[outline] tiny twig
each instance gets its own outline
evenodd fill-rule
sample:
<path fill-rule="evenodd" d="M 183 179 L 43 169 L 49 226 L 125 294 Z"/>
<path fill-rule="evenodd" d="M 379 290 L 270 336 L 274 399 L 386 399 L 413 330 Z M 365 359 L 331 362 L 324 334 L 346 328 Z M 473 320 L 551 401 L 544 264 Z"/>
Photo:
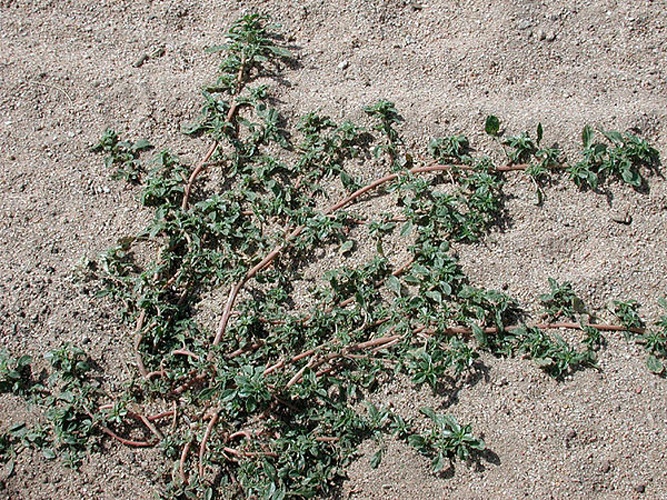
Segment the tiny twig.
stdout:
<path fill-rule="evenodd" d="M 73 98 L 69 95 L 69 93 L 62 88 L 53 84 L 38 81 L 36 80 L 30 79 L 26 81 L 33 84 L 38 85 L 39 85 L 56 90 L 62 93 L 69 100 L 72 105 L 74 102 Z"/>

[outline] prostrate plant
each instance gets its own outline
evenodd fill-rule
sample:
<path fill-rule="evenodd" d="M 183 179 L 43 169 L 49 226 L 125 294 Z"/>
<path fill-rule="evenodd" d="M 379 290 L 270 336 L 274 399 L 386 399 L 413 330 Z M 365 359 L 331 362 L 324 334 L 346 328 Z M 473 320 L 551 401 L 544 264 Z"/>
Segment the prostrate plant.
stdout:
<path fill-rule="evenodd" d="M 403 440 L 431 459 L 436 473 L 454 460 L 482 460 L 485 443 L 454 418 L 423 407 L 420 421 L 363 401 L 390 377 L 408 376 L 417 387 L 426 384 L 436 392 L 459 386 L 480 368 L 480 350 L 500 356 L 523 355 L 534 359 L 547 373 L 558 378 L 595 363 L 595 351 L 603 345 L 602 331 L 637 332 L 651 353 L 654 372 L 665 357 L 665 334 L 647 334 L 638 325 L 597 325 L 569 285 L 550 280 L 551 292 L 542 297 L 548 323 L 525 323 L 529 315 L 507 294 L 473 286 L 450 249 L 450 242 L 478 242 L 502 216 L 504 178 L 512 172 L 524 172 L 538 183 L 571 168 L 562 162 L 559 149 L 542 147 L 543 129 L 539 125 L 535 141 L 526 133 L 502 140 L 509 164 L 497 165 L 487 156 L 473 156 L 468 138 L 461 135 L 433 139 L 427 147 L 434 160 L 424 161 L 408 150 L 399 130 L 402 118 L 392 102 L 382 100 L 365 108 L 369 124 L 337 123 L 329 117 L 310 112 L 292 123 L 271 106 L 269 80 L 281 72 L 292 56 L 263 16 L 247 15 L 232 26 L 225 44 L 211 50 L 225 53 L 217 82 L 205 88 L 201 117 L 183 132 L 210 140 L 206 154 L 192 169 L 168 151 L 159 151 L 149 164 L 140 156 L 149 143 L 123 141 L 107 130 L 96 149 L 105 152 L 112 175 L 141 184 L 140 203 L 154 214 L 144 231 L 122 239 L 96 262 L 89 262 L 84 274 L 98 284 L 100 294 L 122 305 L 124 319 L 134 330 L 137 376 L 123 394 L 106 394 L 88 377 L 90 365 L 82 352 L 69 346 L 48 356 L 56 375 L 38 390 L 47 406 L 49 448 L 75 466 L 85 445 L 105 435 L 129 446 L 160 446 L 173 466 L 162 476 L 164 498 L 258 498 L 311 497 L 335 492 L 361 441 L 374 438 L 380 447 L 370 460 L 373 467 L 380 465 L 385 434 Z M 584 148 L 599 151 L 586 163 L 586 186 L 596 187 L 616 176 L 636 187 L 635 177 L 624 173 L 657 166 L 657 152 L 634 135 L 605 133 L 614 146 L 606 148 L 584 141 Z M 21 381 L 29 360 L 0 364 L 0 385 L 16 393 L 27 392 Z M 382 215 L 371 217 L 351 212 L 354 203 L 385 195 L 391 200 Z M 387 175 L 373 180 L 354 174 L 358 161 L 386 167 Z M 226 293 L 216 326 L 203 319 L 220 293 Z M 576 348 L 548 330 L 582 331 L 582 341 Z M 500 120 L 489 116 L 485 131 L 500 139 Z M 159 406 L 165 410 L 148 416 L 139 409 Z M 7 454 L 13 443 L 0 438 L 0 452 Z M 364 241 L 372 242 L 375 252 L 364 254 Z M 338 263 L 322 260 L 333 253 Z M 404 252 L 387 252 L 399 244 Z"/>

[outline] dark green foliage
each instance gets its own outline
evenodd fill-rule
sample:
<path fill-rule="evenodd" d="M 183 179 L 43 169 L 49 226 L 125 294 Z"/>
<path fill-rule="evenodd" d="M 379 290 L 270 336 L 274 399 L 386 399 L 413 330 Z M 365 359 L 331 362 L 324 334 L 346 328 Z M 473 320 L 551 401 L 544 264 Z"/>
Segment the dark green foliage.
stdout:
<path fill-rule="evenodd" d="M 454 135 L 449 137 L 432 139 L 428 145 L 428 152 L 434 159 L 443 164 L 450 162 L 464 164 L 470 163 L 472 159 L 470 155 L 471 151 L 469 140 L 466 136 L 460 135 Z"/>
<path fill-rule="evenodd" d="M 109 169 L 114 169 L 112 173 L 112 178 L 116 180 L 122 180 L 134 184 L 138 184 L 142 173 L 144 169 L 140 159 L 139 160 L 140 153 L 152 148 L 151 144 L 145 140 L 140 140 L 136 142 L 120 141 L 117 133 L 111 129 L 106 129 L 101 138 L 98 144 L 93 147 L 93 151 L 103 152 L 107 154 L 105 158 L 105 166 Z"/>
<path fill-rule="evenodd" d="M 24 394 L 29 390 L 32 383 L 31 365 L 32 359 L 30 356 L 22 356 L 18 358 L 14 358 L 4 349 L 0 349 L 0 393 L 4 393 L 8 392 L 19 395 Z"/>
<path fill-rule="evenodd" d="M 594 130 L 589 126 L 585 126 L 582 132 L 583 159 L 568 168 L 569 177 L 581 188 L 597 189 L 599 185 L 609 179 L 615 179 L 620 180 L 636 188 L 640 188 L 645 182 L 640 170 L 641 166 L 654 171 L 658 168 L 660 160 L 658 151 L 652 147 L 644 140 L 628 132 L 608 131 L 600 130 L 601 134 L 608 142 L 594 142 Z"/>
<path fill-rule="evenodd" d="M 545 312 L 550 319 L 554 320 L 563 317 L 571 319 L 575 319 L 576 315 L 586 313 L 586 307 L 582 300 L 575 294 L 571 283 L 567 282 L 560 284 L 555 279 L 549 278 L 548 281 L 551 289 L 549 293 L 540 296 L 540 300 L 545 308 Z"/>
<path fill-rule="evenodd" d="M 613 303 L 613 312 L 622 324 L 629 329 L 643 329 L 645 325 L 638 312 L 640 305 L 636 300 L 620 301 L 615 300 Z M 633 333 L 626 329 L 626 335 L 630 335 Z"/>
<path fill-rule="evenodd" d="M 651 372 L 664 376 L 667 364 L 667 314 L 663 314 L 653 329 L 644 332 L 637 340 L 643 344 L 648 353 L 647 366 Z M 659 301 L 660 306 L 667 312 L 667 300 L 662 297 Z"/>
<path fill-rule="evenodd" d="M 411 434 L 407 438 L 407 442 L 418 451 L 431 459 L 431 467 L 433 472 L 439 472 L 455 457 L 461 460 L 468 460 L 480 452 L 486 450 L 484 441 L 474 436 L 470 425 L 461 426 L 454 416 L 437 414 L 432 408 L 424 407 L 419 410 L 432 421 L 434 425 L 428 432 Z"/>
<path fill-rule="evenodd" d="M 504 342 L 507 350 L 522 355 L 534 360 L 539 367 L 555 378 L 559 379 L 568 374 L 588 366 L 595 366 L 596 356 L 594 351 L 586 342 L 580 350 L 569 344 L 561 337 L 557 335 L 549 335 L 539 328 L 522 326 L 513 330 L 505 335 Z"/>

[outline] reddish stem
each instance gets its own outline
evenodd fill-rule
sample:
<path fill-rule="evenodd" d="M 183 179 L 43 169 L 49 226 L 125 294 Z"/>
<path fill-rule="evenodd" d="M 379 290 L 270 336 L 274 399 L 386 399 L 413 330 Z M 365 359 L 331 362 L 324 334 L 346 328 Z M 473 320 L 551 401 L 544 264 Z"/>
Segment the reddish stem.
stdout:
<path fill-rule="evenodd" d="M 179 474 L 182 482 L 186 485 L 188 484 L 188 478 L 185 471 L 185 463 L 191 447 L 192 441 L 188 441 L 183 448 L 179 462 Z"/>
<path fill-rule="evenodd" d="M 139 441 L 131 440 L 123 438 L 112 431 L 108 427 L 104 426 L 100 426 L 100 430 L 109 436 L 118 441 L 122 444 L 127 446 L 136 447 L 150 447 L 155 444 L 147 441 Z"/>
<path fill-rule="evenodd" d="M 201 479 L 204 474 L 204 457 L 206 450 L 206 445 L 209 438 L 219 418 L 219 413 L 216 411 L 212 416 L 208 424 L 204 435 L 201 442 L 199 450 L 199 475 Z"/>

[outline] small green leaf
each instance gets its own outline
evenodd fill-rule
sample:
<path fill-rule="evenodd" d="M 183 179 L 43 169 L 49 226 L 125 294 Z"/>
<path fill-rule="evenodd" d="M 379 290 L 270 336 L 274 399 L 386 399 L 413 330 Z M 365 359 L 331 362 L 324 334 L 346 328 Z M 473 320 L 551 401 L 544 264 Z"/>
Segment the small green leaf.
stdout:
<path fill-rule="evenodd" d="M 641 178 L 635 170 L 631 168 L 622 169 L 621 176 L 624 182 L 635 187 L 639 187 L 641 184 Z"/>
<path fill-rule="evenodd" d="M 438 421 L 438 416 L 432 408 L 428 407 L 423 407 L 419 409 L 420 413 L 421 413 L 429 418 L 434 421 Z"/>
<path fill-rule="evenodd" d="M 5 467 L 5 477 L 9 478 L 13 473 L 15 468 L 15 463 L 14 459 L 10 459 L 7 463 Z"/>
<path fill-rule="evenodd" d="M 132 149 L 135 151 L 140 151 L 152 148 L 152 146 L 148 140 L 144 139 L 139 139 L 141 140 L 136 141 L 133 146 Z"/>
<path fill-rule="evenodd" d="M 292 57 L 292 53 L 288 50 L 284 48 L 276 46 L 272 46 L 268 47 L 271 52 L 279 57 L 287 59 Z"/>
<path fill-rule="evenodd" d="M 610 131 L 602 131 L 603 135 L 610 141 L 616 145 L 619 146 L 623 143 L 623 136 L 617 131 L 612 130 Z"/>
<path fill-rule="evenodd" d="M 543 368 L 547 368 L 553 365 L 554 363 L 553 359 L 549 357 L 545 357 L 541 358 L 537 358 L 534 360 L 538 367 Z"/>
<path fill-rule="evenodd" d="M 541 124 L 542 123 L 538 123 L 537 128 L 537 135 L 536 142 L 538 146 L 541 142 L 543 135 L 543 128 Z"/>
<path fill-rule="evenodd" d="M 401 290 L 401 284 L 399 279 L 395 276 L 391 275 L 387 280 L 387 287 L 391 290 L 397 295 L 400 296 Z"/>
<path fill-rule="evenodd" d="M 381 463 L 383 456 L 383 449 L 381 448 L 375 452 L 371 458 L 370 463 L 371 468 L 376 470 Z"/>
<path fill-rule="evenodd" d="M 400 232 L 400 236 L 403 237 L 407 236 L 411 233 L 413 228 L 413 224 L 412 221 L 408 220 L 402 227 Z"/>
<path fill-rule="evenodd" d="M 584 149 L 588 149 L 591 145 L 594 134 L 593 128 L 588 125 L 587 125 L 583 128 L 582 133 L 582 144 Z"/>
<path fill-rule="evenodd" d="M 432 472 L 437 473 L 441 471 L 444 467 L 446 463 L 446 459 L 442 453 L 438 453 L 436 457 L 432 460 L 431 467 Z"/>
<path fill-rule="evenodd" d="M 646 362 L 648 369 L 652 372 L 656 374 L 662 374 L 665 369 L 663 362 L 653 355 L 649 355 Z"/>
<path fill-rule="evenodd" d="M 205 52 L 210 53 L 225 51 L 229 49 L 229 45 L 227 44 L 220 44 L 222 45 L 218 45 L 210 47 L 206 49 L 205 48 Z"/>
<path fill-rule="evenodd" d="M 56 454 L 53 449 L 49 448 L 43 448 L 42 451 L 43 456 L 48 460 L 51 460 L 56 458 Z"/>
<path fill-rule="evenodd" d="M 490 115 L 486 118 L 485 127 L 485 132 L 489 135 L 495 137 L 499 135 L 500 126 L 500 122 L 498 118 L 494 115 Z"/>
<path fill-rule="evenodd" d="M 356 243 L 352 240 L 347 240 L 340 246 L 339 251 L 340 254 L 344 254 L 351 251 Z"/>

